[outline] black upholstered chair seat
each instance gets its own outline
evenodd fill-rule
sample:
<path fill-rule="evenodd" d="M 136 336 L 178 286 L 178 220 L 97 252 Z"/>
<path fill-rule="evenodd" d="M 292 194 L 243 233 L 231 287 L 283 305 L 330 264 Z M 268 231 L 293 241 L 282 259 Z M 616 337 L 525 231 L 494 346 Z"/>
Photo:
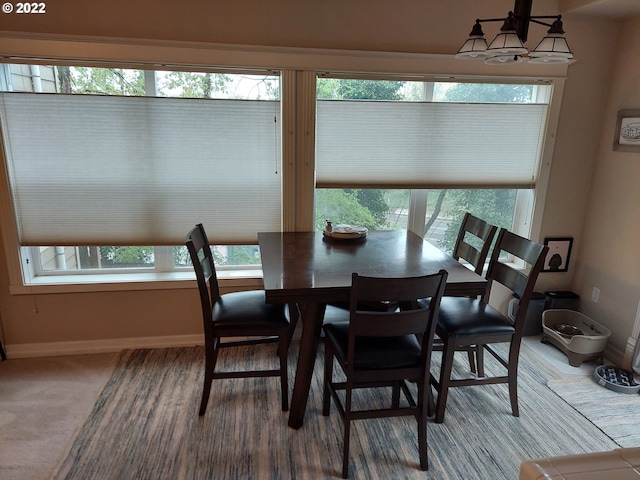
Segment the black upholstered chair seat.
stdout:
<path fill-rule="evenodd" d="M 392 369 L 419 366 L 421 357 L 421 347 L 414 334 L 394 337 L 357 337 L 355 343 L 354 370 L 360 370 Z M 325 335 L 332 343 L 336 351 L 335 354 L 346 361 L 348 354 L 349 322 L 335 322 L 324 326 Z"/>
<path fill-rule="evenodd" d="M 515 331 L 513 323 L 496 309 L 480 300 L 466 297 L 448 297 L 444 296 L 441 302 L 436 334 L 445 333 L 449 335 L 454 335 L 459 337 L 498 334 L 512 335 Z"/>
<path fill-rule="evenodd" d="M 289 324 L 289 320 L 286 311 L 286 305 L 282 304 L 265 304 L 265 294 L 263 290 L 254 290 L 229 293 L 223 295 L 214 303 L 213 310 L 214 326 L 232 326 L 236 328 L 241 328 L 244 324 L 247 328 L 255 330 L 261 325 L 265 327 L 271 327 L 279 325 L 285 326 Z"/>

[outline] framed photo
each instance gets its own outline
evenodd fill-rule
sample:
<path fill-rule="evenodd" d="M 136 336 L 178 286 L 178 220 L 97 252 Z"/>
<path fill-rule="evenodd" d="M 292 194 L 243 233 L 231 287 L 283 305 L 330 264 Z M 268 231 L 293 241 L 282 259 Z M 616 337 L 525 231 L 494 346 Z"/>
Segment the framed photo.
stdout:
<path fill-rule="evenodd" d="M 544 242 L 549 248 L 548 252 L 546 256 L 542 270 L 544 272 L 564 272 L 568 271 L 569 262 L 573 240 L 573 238 L 545 238 Z"/>
<path fill-rule="evenodd" d="M 635 110 L 620 110 L 618 113 L 617 122 L 614 141 L 614 150 L 632 152 L 640 152 L 640 109 Z"/>

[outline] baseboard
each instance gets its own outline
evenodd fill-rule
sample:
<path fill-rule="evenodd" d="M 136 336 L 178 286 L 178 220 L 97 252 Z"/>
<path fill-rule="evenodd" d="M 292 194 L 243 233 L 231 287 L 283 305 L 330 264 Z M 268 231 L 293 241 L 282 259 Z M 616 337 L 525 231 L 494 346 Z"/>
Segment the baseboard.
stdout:
<path fill-rule="evenodd" d="M 25 344 L 8 344 L 3 343 L 4 349 L 8 359 L 91 354 L 118 352 L 126 349 L 179 347 L 197 345 L 204 345 L 204 334 L 190 335 L 122 338 L 99 340 L 56 342 Z M 293 340 L 299 341 L 301 335 L 301 322 L 299 322 L 294 333 Z"/>
<path fill-rule="evenodd" d="M 621 366 L 626 369 L 631 370 L 632 368 L 633 359 L 636 348 L 636 339 L 630 336 L 627 341 L 626 347 L 624 353 L 623 360 Z"/>
<path fill-rule="evenodd" d="M 604 357 L 612 363 L 618 366 L 622 367 L 625 361 L 624 358 L 624 352 L 618 348 L 611 345 L 607 342 L 604 353 Z"/>
<path fill-rule="evenodd" d="M 179 336 L 139 337 L 99 340 L 36 343 L 32 344 L 24 344 L 4 345 L 6 354 L 8 359 L 90 354 L 118 352 L 127 349 L 150 348 L 162 348 L 198 345 L 204 345 L 204 335 L 183 335 Z"/>

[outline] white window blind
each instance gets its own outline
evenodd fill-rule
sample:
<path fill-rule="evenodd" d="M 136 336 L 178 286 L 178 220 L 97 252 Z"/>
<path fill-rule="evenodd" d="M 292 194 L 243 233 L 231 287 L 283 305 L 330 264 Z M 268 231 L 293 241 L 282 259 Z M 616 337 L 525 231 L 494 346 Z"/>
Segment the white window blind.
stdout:
<path fill-rule="evenodd" d="M 504 104 L 347 101 L 317 101 L 316 178 L 318 187 L 331 188 L 365 187 L 374 188 L 392 187 L 397 188 L 533 188 L 536 181 L 547 113 L 547 104 Z"/>
<path fill-rule="evenodd" d="M 182 245 L 187 232 L 197 223 L 204 223 L 212 244 L 255 244 L 258 231 L 281 230 L 280 105 L 279 101 L 261 101 L 2 93 L 0 109 L 5 150 L 21 245 Z"/>

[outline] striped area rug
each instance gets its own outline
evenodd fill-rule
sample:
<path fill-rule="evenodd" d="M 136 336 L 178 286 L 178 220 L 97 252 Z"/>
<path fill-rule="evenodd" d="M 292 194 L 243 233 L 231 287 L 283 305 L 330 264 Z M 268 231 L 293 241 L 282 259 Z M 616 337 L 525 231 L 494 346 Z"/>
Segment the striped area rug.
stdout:
<path fill-rule="evenodd" d="M 54 475 L 54 479 L 149 480 L 180 479 L 318 479 L 340 477 L 342 442 L 342 423 L 334 405 L 330 417 L 321 416 L 322 346 L 318 359 L 303 427 L 296 431 L 287 426 L 287 414 L 280 411 L 279 386 L 277 378 L 215 380 L 207 413 L 202 418 L 197 415 L 203 375 L 204 352 L 202 347 L 127 351 L 122 354 L 112 376 Z M 444 424 L 428 423 L 429 472 L 419 470 L 415 421 L 412 417 L 354 422 L 351 434 L 351 479 L 409 479 L 512 480 L 518 478 L 520 463 L 526 459 L 609 450 L 619 446 L 546 387 L 548 374 L 523 345 L 520 375 L 520 418 L 511 416 L 506 385 L 458 388 L 450 393 Z M 238 363 L 254 365 L 275 359 L 275 344 L 230 352 L 224 359 L 230 365 Z M 291 385 L 298 344 L 292 344 L 290 363 Z M 468 368 L 465 355 L 458 361 L 460 368 Z M 378 392 L 365 400 L 379 401 Z M 493 368 L 487 357 L 487 371 Z"/>
<path fill-rule="evenodd" d="M 548 386 L 566 402 L 599 428 L 612 439 L 622 447 L 640 447 L 640 395 L 634 394 L 619 393 L 598 385 L 590 376 L 570 379 L 553 379 L 548 381 Z"/>

